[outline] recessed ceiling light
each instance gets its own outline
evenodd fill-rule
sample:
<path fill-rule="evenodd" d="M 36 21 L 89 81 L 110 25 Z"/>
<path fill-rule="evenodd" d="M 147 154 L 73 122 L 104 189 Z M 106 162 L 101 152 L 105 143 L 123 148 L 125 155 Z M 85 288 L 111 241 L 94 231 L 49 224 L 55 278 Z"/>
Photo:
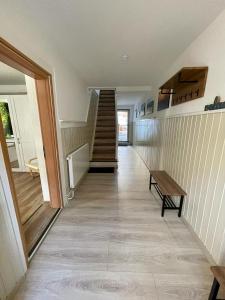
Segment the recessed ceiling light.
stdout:
<path fill-rule="evenodd" d="M 127 54 L 123 54 L 121 57 L 122 61 L 126 61 L 124 62 L 128 61 L 129 57 Z"/>

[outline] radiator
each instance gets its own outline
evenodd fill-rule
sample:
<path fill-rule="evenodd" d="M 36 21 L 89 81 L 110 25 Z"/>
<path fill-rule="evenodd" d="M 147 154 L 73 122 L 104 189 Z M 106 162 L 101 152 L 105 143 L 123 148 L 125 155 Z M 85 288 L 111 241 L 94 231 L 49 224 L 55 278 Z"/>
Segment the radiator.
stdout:
<path fill-rule="evenodd" d="M 67 158 L 69 174 L 69 180 L 70 188 L 73 189 L 75 188 L 81 179 L 88 170 L 89 168 L 89 145 L 85 144 L 68 155 Z"/>

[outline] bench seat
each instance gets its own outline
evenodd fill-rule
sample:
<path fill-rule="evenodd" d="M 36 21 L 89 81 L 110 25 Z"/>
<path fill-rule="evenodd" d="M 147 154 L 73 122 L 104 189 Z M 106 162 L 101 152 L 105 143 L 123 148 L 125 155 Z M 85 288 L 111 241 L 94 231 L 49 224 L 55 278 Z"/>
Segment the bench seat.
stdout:
<path fill-rule="evenodd" d="M 162 212 L 161 214 L 163 218 L 164 214 L 165 209 L 169 209 L 178 210 L 178 216 L 180 217 L 181 215 L 184 197 L 185 195 L 186 197 L 186 192 L 168 175 L 165 171 L 153 170 L 154 171 L 150 171 L 150 180 L 149 187 L 150 191 L 153 184 L 155 188 L 163 202 L 162 207 Z M 180 196 L 180 205 L 178 206 L 177 207 L 172 198 L 174 196 Z M 154 182 L 152 182 L 152 179 L 154 179 Z"/>

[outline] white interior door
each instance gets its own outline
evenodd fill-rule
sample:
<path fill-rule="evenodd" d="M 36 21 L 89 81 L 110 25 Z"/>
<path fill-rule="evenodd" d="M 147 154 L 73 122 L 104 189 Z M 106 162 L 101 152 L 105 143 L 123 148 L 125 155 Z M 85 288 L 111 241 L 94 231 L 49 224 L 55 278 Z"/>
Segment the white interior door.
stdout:
<path fill-rule="evenodd" d="M 18 96 L 14 96 L 11 100 L 12 108 L 14 112 L 13 115 L 15 116 L 14 120 L 15 124 L 15 128 L 18 146 L 20 150 L 19 151 L 22 155 L 21 159 L 22 161 L 22 165 L 21 167 L 22 171 L 27 171 L 26 165 L 24 164 L 29 162 L 28 161 L 36 156 L 35 142 L 33 134 L 32 114 L 31 112 L 29 99 L 28 99 L 27 95 L 16 95 Z"/>

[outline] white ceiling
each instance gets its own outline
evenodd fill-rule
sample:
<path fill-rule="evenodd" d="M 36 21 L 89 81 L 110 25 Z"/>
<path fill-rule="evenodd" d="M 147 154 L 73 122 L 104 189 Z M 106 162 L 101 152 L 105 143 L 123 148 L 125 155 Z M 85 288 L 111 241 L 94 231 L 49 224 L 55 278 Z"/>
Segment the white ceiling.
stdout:
<path fill-rule="evenodd" d="M 150 85 L 160 74 L 216 17 L 225 7 L 225 0 L 105 0 L 40 0 L 36 1 L 26 0 L 17 0 L 15 4 L 24 6 L 24 12 L 30 19 L 40 25 L 40 29 L 47 34 L 56 47 L 66 56 L 89 86 L 117 86 Z M 121 61 L 121 56 L 126 53 L 129 57 L 127 62 Z"/>
<path fill-rule="evenodd" d="M 22 73 L 16 70 L 1 62 L 0 63 L 0 85 L 24 85 L 25 83 L 25 75 Z"/>

